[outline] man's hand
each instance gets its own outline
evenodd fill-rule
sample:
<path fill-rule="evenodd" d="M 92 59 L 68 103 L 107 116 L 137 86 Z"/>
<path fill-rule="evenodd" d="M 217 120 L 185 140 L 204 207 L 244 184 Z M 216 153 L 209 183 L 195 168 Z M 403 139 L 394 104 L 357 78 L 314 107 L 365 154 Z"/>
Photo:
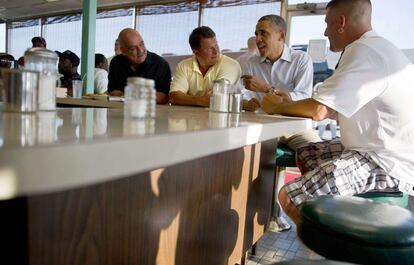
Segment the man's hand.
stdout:
<path fill-rule="evenodd" d="M 278 105 L 279 105 L 284 102 L 285 102 L 284 98 L 274 93 L 269 93 L 265 95 L 262 101 L 262 108 L 265 112 L 269 114 L 273 114 L 278 113 L 277 110 Z"/>
<path fill-rule="evenodd" d="M 284 102 L 288 102 L 292 101 L 290 94 L 286 89 L 281 88 L 277 88 L 272 92 L 275 94 L 283 98 Z"/>
<path fill-rule="evenodd" d="M 254 76 L 250 75 L 243 75 L 242 77 L 243 83 L 246 89 L 257 92 L 266 93 L 271 89 L 271 85 Z"/>
<path fill-rule="evenodd" d="M 196 101 L 198 106 L 209 107 L 210 99 L 211 94 L 212 96 L 212 90 L 208 90 L 203 94 L 205 95 L 199 96 L 198 96 Z"/>
<path fill-rule="evenodd" d="M 253 112 L 259 108 L 261 107 L 259 99 L 253 98 L 248 101 L 246 100 L 243 101 L 243 109 L 247 111 L 251 111 Z"/>
<path fill-rule="evenodd" d="M 115 96 L 119 97 L 123 96 L 123 92 L 119 90 L 114 90 L 110 92 L 110 96 Z"/>

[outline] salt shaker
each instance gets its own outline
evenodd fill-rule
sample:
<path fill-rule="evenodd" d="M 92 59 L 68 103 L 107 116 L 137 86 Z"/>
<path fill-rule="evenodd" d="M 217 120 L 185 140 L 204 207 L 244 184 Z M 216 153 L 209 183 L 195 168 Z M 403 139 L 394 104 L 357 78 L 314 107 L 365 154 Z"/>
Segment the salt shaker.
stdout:
<path fill-rule="evenodd" d="M 43 48 L 31 48 L 26 51 L 24 56 L 25 60 L 25 69 L 37 71 L 39 72 L 38 104 L 38 110 L 56 110 L 56 88 L 58 80 L 57 79 L 57 69 L 58 57 L 56 53 L 50 50 Z"/>
<path fill-rule="evenodd" d="M 148 115 L 149 104 L 148 103 L 149 93 L 147 87 L 147 81 L 145 78 L 135 77 L 131 77 L 127 79 L 127 84 L 124 90 L 124 114 L 126 118 L 132 118 L 145 119 Z"/>
<path fill-rule="evenodd" d="M 213 84 L 213 91 L 212 95 L 210 99 L 210 105 L 209 109 L 212 111 L 223 112 L 228 112 L 229 100 L 230 85 L 231 85 L 230 81 L 226 79 L 218 79 L 220 80 L 215 80 Z"/>

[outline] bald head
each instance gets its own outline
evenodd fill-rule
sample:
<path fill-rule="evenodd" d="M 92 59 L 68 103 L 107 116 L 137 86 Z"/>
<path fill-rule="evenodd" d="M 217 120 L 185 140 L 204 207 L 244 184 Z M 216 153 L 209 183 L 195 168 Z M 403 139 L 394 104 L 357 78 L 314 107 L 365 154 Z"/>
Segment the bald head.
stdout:
<path fill-rule="evenodd" d="M 126 56 L 130 63 L 135 65 L 139 65 L 145 61 L 147 55 L 147 51 L 143 40 L 139 32 L 131 28 L 127 28 L 122 30 L 119 34 L 118 40 L 119 40 L 120 49 L 123 55 Z"/>
<path fill-rule="evenodd" d="M 255 50 L 257 46 L 256 45 L 256 37 L 252 36 L 254 37 L 250 37 L 247 42 L 248 48 L 250 50 Z"/>

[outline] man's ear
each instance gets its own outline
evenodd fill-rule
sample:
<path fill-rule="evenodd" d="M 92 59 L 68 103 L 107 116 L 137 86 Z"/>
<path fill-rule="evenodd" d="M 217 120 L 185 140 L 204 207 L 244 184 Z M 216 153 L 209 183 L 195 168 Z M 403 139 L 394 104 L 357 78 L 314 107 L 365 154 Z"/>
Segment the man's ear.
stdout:
<path fill-rule="evenodd" d="M 340 28 L 344 28 L 347 22 L 347 19 L 345 15 L 340 15 L 339 18 L 339 22 Z"/>
<path fill-rule="evenodd" d="M 199 50 L 197 49 L 192 49 L 192 51 L 194 55 L 198 55 L 199 54 Z"/>
<path fill-rule="evenodd" d="M 286 39 L 286 32 L 282 31 L 280 31 L 280 35 L 279 40 L 282 40 L 284 43 Z"/>

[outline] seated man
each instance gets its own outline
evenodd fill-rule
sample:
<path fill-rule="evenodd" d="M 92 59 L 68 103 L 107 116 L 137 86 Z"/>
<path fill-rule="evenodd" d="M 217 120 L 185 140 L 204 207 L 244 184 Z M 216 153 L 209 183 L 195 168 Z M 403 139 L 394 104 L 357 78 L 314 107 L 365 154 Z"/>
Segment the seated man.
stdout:
<path fill-rule="evenodd" d="M 338 117 L 341 125 L 341 137 L 334 140 L 300 147 L 297 151 L 298 160 L 303 176 L 286 184 L 279 192 L 279 200 L 283 209 L 296 223 L 301 222 L 297 206 L 312 197 L 328 194 L 352 195 L 379 190 L 402 191 L 413 195 L 414 177 L 414 117 L 412 113 L 412 98 L 414 98 L 414 67 L 403 53 L 391 43 L 374 32 L 371 26 L 371 4 L 369 0 L 332 0 L 327 6 L 325 35 L 329 38 L 331 51 L 343 51 L 338 67 L 332 76 L 323 83 L 313 98 L 295 101 L 270 93 L 264 97 L 262 108 L 269 113 L 306 117 L 316 120 Z"/>
<path fill-rule="evenodd" d="M 193 53 L 193 57 L 182 61 L 178 64 L 171 84 L 170 95 L 171 104 L 184 105 L 202 106 L 204 107 L 209 106 L 211 92 L 214 80 L 223 79 L 227 79 L 233 84 L 237 83 L 241 74 L 241 70 L 238 62 L 225 55 L 221 55 L 214 31 L 210 27 L 203 26 L 193 30 L 189 38 L 189 43 Z"/>
<path fill-rule="evenodd" d="M 108 62 L 106 58 L 103 54 L 95 54 L 95 67 L 94 88 L 94 92 L 95 94 L 99 94 L 103 93 L 107 91 L 108 83 Z"/>
<path fill-rule="evenodd" d="M 118 38 L 120 47 L 122 54 L 115 56 L 111 61 L 109 72 L 109 77 L 108 90 L 112 96 L 123 96 L 124 88 L 126 85 L 128 77 L 141 77 L 151 79 L 155 81 L 155 88 L 157 92 L 157 103 L 164 104 L 168 102 L 168 96 L 171 79 L 171 72 L 168 63 L 158 55 L 148 51 L 140 34 L 134 29 L 127 28 L 121 31 Z"/>
<path fill-rule="evenodd" d="M 79 58 L 76 54 L 69 50 L 65 50 L 67 51 L 61 52 L 56 51 L 56 53 L 58 53 L 59 58 L 58 69 L 59 73 L 63 75 L 60 79 L 61 83 L 61 87 L 64 87 L 68 89 L 66 93 L 70 96 L 72 96 L 72 81 L 74 80 L 78 80 L 82 79 L 78 72 L 78 67 L 80 63 L 80 59 Z"/>
<path fill-rule="evenodd" d="M 243 71 L 243 82 L 247 91 L 244 91 L 244 98 L 251 101 L 244 104 L 245 109 L 252 111 L 260 107 L 260 103 L 253 104 L 262 100 L 265 94 L 272 90 L 292 100 L 301 100 L 312 96 L 313 69 L 312 60 L 306 52 L 289 49 L 285 44 L 287 26 L 283 18 L 277 15 L 266 15 L 259 19 L 256 26 L 256 42 L 260 55 L 254 55 L 249 58 Z M 309 130 L 280 140 L 292 149 L 296 150 L 297 147 L 304 143 L 322 141 L 313 130 Z"/>
<path fill-rule="evenodd" d="M 9 54 L 5 53 L 0 53 L 0 67 L 3 68 L 13 68 L 14 66 L 14 60 L 15 60 L 13 56 Z"/>

